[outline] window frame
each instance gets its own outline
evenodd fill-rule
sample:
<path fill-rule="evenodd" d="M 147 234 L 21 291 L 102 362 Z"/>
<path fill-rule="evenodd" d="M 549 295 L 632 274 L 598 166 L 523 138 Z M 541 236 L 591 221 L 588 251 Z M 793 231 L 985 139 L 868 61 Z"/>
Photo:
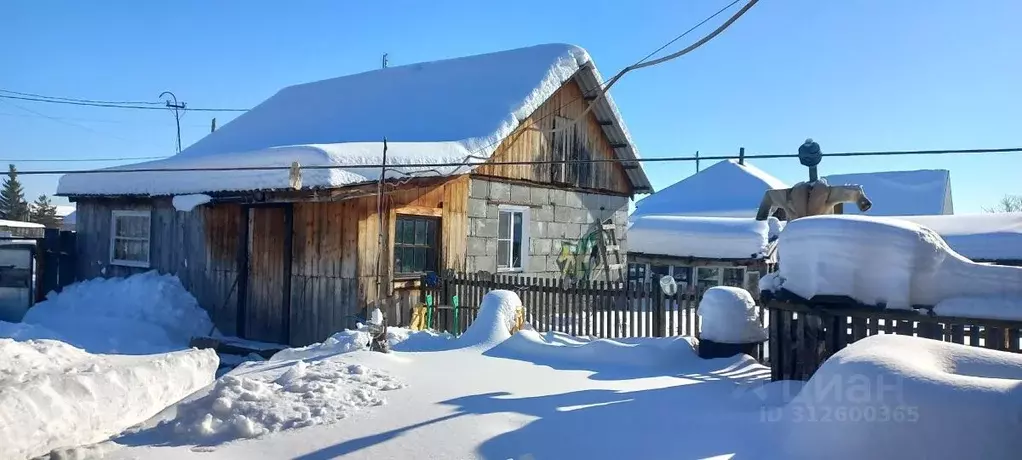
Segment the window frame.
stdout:
<path fill-rule="evenodd" d="M 109 240 L 109 264 L 112 265 L 139 268 L 150 268 L 151 264 L 152 238 L 152 219 L 151 210 L 113 210 L 111 213 L 111 222 Z M 118 236 L 118 217 L 145 217 L 148 221 L 148 233 L 145 238 L 139 237 L 134 237 Z M 146 252 L 146 259 L 144 262 L 136 260 L 117 259 L 115 256 L 116 252 L 116 244 L 118 240 L 129 241 L 141 241 L 145 242 Z"/>
<path fill-rule="evenodd" d="M 394 279 L 414 279 L 420 277 L 430 270 L 407 272 L 400 272 L 397 264 L 398 252 L 398 247 L 424 247 L 421 245 L 402 243 L 398 243 L 398 222 L 404 219 L 410 220 L 413 222 L 420 220 L 425 221 L 434 221 L 435 227 L 433 241 L 427 241 L 425 245 L 428 254 L 429 249 L 433 250 L 435 257 L 435 271 L 439 272 L 441 261 L 441 241 L 442 221 L 441 217 L 418 214 L 398 212 L 394 214 L 394 234 L 391 251 L 391 265 Z"/>
<path fill-rule="evenodd" d="M 511 205 L 498 205 L 497 224 L 497 235 L 496 240 L 498 248 L 494 256 L 496 260 L 495 266 L 498 273 L 508 273 L 525 272 L 529 266 L 530 244 L 530 208 L 527 206 Z M 522 216 L 522 221 L 520 257 L 520 267 L 515 267 L 509 266 L 513 259 L 514 230 L 513 219 L 515 213 L 520 213 Z M 511 215 L 508 221 L 510 226 L 508 238 L 500 238 L 500 215 L 504 213 L 510 213 Z M 499 249 L 501 241 L 509 241 L 508 261 L 509 265 L 501 268 L 500 254 Z"/>

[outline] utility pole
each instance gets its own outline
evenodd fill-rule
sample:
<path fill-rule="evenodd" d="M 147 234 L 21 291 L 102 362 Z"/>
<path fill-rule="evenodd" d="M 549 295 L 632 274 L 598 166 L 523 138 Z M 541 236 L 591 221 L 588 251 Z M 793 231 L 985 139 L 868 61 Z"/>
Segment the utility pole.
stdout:
<path fill-rule="evenodd" d="M 180 153 L 182 149 L 181 145 L 180 114 L 179 110 L 182 110 L 186 108 L 186 103 L 179 103 L 175 95 L 169 91 L 165 91 L 159 96 L 161 99 L 168 94 L 171 98 L 165 101 L 167 108 L 173 108 L 176 123 L 177 139 L 177 152 Z M 172 99 L 174 103 L 170 103 Z"/>
<path fill-rule="evenodd" d="M 386 69 L 388 66 L 388 53 L 384 53 L 382 57 L 382 68 Z"/>
<path fill-rule="evenodd" d="M 695 160 L 696 167 L 696 171 L 697 173 L 700 172 L 700 167 L 699 152 L 697 149 L 697 152 L 695 154 L 696 162 Z"/>

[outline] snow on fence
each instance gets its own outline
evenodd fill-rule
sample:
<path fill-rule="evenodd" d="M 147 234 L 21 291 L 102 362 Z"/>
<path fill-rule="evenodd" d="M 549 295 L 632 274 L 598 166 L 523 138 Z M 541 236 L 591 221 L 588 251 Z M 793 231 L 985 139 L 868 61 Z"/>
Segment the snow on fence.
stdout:
<path fill-rule="evenodd" d="M 683 335 L 698 337 L 700 328 L 700 319 L 696 312 L 702 292 L 685 293 L 669 296 L 663 294 L 658 285 L 593 282 L 586 281 L 571 283 L 559 279 L 502 275 L 487 276 L 455 274 L 437 279 L 435 285 L 426 288 L 423 294 L 432 294 L 434 301 L 431 326 L 435 329 L 456 333 L 464 332 L 474 319 L 478 306 L 486 292 L 496 289 L 504 289 L 516 292 L 522 300 L 526 315 L 526 321 L 535 329 L 542 332 L 554 331 L 573 335 L 603 338 L 663 337 Z M 451 298 L 456 295 L 459 301 L 456 320 Z M 760 313 L 761 323 L 766 316 Z M 762 351 L 757 358 L 764 358 Z"/>
<path fill-rule="evenodd" d="M 816 303 L 808 301 L 786 300 L 770 300 L 764 304 L 770 335 L 766 352 L 769 356 L 773 380 L 808 380 L 827 358 L 852 343 L 869 336 L 885 334 L 912 336 L 1008 352 L 1022 353 L 1022 321 L 941 316 L 926 311 L 883 309 L 852 304 Z"/>

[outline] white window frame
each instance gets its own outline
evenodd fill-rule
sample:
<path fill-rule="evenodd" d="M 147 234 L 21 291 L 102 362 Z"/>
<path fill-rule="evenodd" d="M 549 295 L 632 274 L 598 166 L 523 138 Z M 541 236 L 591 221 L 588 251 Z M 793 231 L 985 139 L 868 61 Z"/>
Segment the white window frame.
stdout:
<path fill-rule="evenodd" d="M 508 241 L 499 237 L 500 231 L 500 221 L 499 217 L 501 213 L 516 213 L 521 213 L 522 217 L 521 260 L 521 267 L 501 267 L 501 262 L 499 259 L 499 248 L 494 256 L 497 260 L 496 261 L 497 272 L 505 273 L 512 272 L 526 272 L 529 266 L 530 244 L 530 208 L 527 206 L 509 205 L 498 205 L 497 225 L 498 225 L 497 235 L 498 249 L 500 241 Z M 511 245 L 514 241 L 513 226 L 513 214 L 510 219 L 511 227 L 509 231 Z M 513 253 L 509 245 L 509 257 Z"/>
<path fill-rule="evenodd" d="M 109 260 L 111 265 L 123 266 L 141 268 L 149 268 L 151 259 L 151 236 L 152 232 L 151 223 L 151 212 L 147 210 L 114 210 L 111 214 L 111 220 L 109 246 Z M 145 238 L 133 237 L 121 237 L 117 236 L 117 223 L 118 217 L 144 217 L 149 219 L 149 234 Z M 147 247 L 145 262 L 134 260 L 124 260 L 115 258 L 115 244 L 117 240 L 144 241 Z"/>

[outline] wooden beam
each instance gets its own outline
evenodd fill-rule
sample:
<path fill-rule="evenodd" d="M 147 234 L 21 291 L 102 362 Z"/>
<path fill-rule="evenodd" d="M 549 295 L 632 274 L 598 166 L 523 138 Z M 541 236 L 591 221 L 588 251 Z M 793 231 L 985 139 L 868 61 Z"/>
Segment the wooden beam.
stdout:
<path fill-rule="evenodd" d="M 585 96 L 584 99 L 586 102 L 590 102 L 595 101 L 598 97 L 598 95 L 587 95 L 589 96 Z"/>
<path fill-rule="evenodd" d="M 613 143 L 609 145 L 614 149 L 621 148 L 625 148 L 630 147 L 630 144 L 626 143 Z"/>
<path fill-rule="evenodd" d="M 283 259 L 282 319 L 282 328 L 284 336 L 282 343 L 291 344 L 291 286 L 293 255 L 294 223 L 294 204 L 287 204 L 284 209 L 285 232 L 284 236 L 283 247 L 284 254 Z"/>
<path fill-rule="evenodd" d="M 602 120 L 597 122 L 601 126 L 612 126 L 615 124 L 614 121 L 608 120 Z"/>
<path fill-rule="evenodd" d="M 250 208 L 247 206 L 241 206 L 241 216 L 238 235 L 239 241 L 237 259 L 237 268 L 238 286 L 236 317 L 236 328 L 235 335 L 242 338 L 245 338 L 245 332 L 247 309 L 247 299 L 249 276 L 249 265 L 248 261 L 249 251 L 249 230 Z"/>
<path fill-rule="evenodd" d="M 432 217 L 441 217 L 443 212 L 442 208 L 434 208 L 419 206 L 407 206 L 393 209 L 395 214 L 414 215 Z"/>

